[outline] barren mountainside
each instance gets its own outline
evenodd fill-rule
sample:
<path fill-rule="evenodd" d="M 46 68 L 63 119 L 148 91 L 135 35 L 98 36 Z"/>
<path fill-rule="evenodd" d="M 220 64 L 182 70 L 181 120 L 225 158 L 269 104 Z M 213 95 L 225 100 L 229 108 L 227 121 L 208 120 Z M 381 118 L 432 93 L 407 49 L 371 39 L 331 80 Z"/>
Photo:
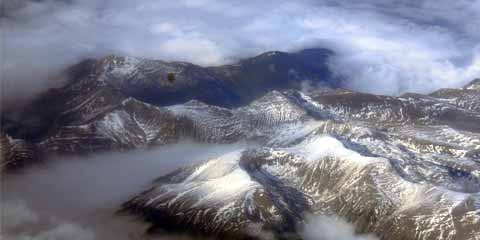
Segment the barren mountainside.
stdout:
<path fill-rule="evenodd" d="M 189 229 L 191 234 L 227 239 L 302 239 L 298 233 L 307 214 L 316 214 L 338 216 L 352 222 L 357 233 L 373 233 L 381 239 L 431 239 L 476 240 L 480 235 L 480 80 L 474 80 L 463 88 L 439 90 L 427 95 L 407 93 L 397 97 L 375 95 L 343 89 L 329 70 L 327 62 L 331 52 L 323 49 L 312 49 L 294 53 L 270 52 L 235 64 L 217 67 L 203 67 L 181 62 L 168 62 L 127 57 L 111 56 L 98 60 L 87 60 L 69 69 L 71 80 L 62 88 L 50 90 L 37 98 L 21 112 L 2 116 L 2 168 L 8 172 L 50 154 L 91 154 L 102 151 L 140 149 L 175 143 L 185 139 L 209 143 L 250 142 L 250 146 L 233 151 L 220 157 L 174 171 L 153 181 L 150 187 L 118 207 L 121 212 L 138 216 L 152 224 L 151 230 L 162 229 L 173 231 Z M 307 80 L 323 86 L 304 90 L 301 83 Z"/>

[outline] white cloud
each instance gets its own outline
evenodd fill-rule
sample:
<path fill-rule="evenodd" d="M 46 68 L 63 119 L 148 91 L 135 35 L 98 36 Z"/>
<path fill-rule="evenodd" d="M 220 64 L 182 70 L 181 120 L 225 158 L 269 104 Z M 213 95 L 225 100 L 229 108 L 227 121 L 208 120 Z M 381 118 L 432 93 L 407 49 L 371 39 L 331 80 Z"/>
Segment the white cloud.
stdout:
<path fill-rule="evenodd" d="M 0 219 L 5 222 L 1 224 L 4 228 L 9 229 L 17 227 L 24 224 L 35 223 L 39 220 L 38 216 L 26 206 L 25 202 L 17 199 L 18 200 L 13 200 L 7 201 L 2 203 L 0 209 L 2 214 Z"/>
<path fill-rule="evenodd" d="M 163 34 L 169 34 L 174 35 L 179 33 L 176 26 L 173 24 L 169 22 L 164 22 L 159 24 L 155 24 L 151 27 L 151 31 L 152 33 Z"/>
<path fill-rule="evenodd" d="M 337 73 L 348 78 L 348 87 L 358 90 L 382 94 L 397 94 L 408 91 L 420 92 L 425 93 L 444 87 L 458 87 L 480 75 L 474 59 L 476 53 L 470 49 L 480 46 L 478 42 L 473 41 L 469 42 L 452 32 L 458 30 L 439 25 L 427 25 L 419 24 L 411 19 L 398 18 L 375 12 L 352 12 L 358 10 L 344 9 L 338 9 L 338 7 L 326 7 L 322 9 L 316 9 L 311 13 L 307 13 L 303 20 L 299 21 L 299 25 L 310 31 L 310 37 L 317 37 L 326 41 L 339 53 L 332 63 L 332 66 Z"/>
<path fill-rule="evenodd" d="M 221 64 L 223 60 L 222 55 L 216 44 L 211 40 L 200 37 L 193 36 L 189 38 L 181 37 L 170 39 L 160 45 L 161 51 L 172 59 L 188 61 L 196 57 L 201 56 L 197 62 L 198 63 L 207 65 L 208 64 Z"/>
<path fill-rule="evenodd" d="M 24 235 L 14 236 L 9 239 L 14 240 L 71 240 L 96 240 L 94 233 L 77 225 L 69 223 L 63 223 L 58 225 L 51 229 L 47 230 L 43 232 L 37 233 L 34 235 Z"/>
<path fill-rule="evenodd" d="M 364 1 L 342 0 L 260 1 L 247 0 L 243 2 L 211 0 L 154 1 L 150 0 L 139 2 L 130 1 L 58 0 L 30 1 L 26 0 L 7 0 L 13 7 L 8 8 L 4 34 L 6 59 L 3 63 L 8 66 L 4 72 L 4 77 L 9 81 L 6 85 L 12 95 L 41 91 L 48 85 L 42 78 L 85 57 L 99 57 L 110 53 L 168 60 L 182 60 L 204 65 L 217 65 L 270 50 L 293 51 L 304 47 L 321 46 L 331 48 L 339 53 L 334 62 L 335 70 L 349 79 L 349 86 L 359 90 L 387 94 L 397 94 L 404 91 L 428 92 L 441 87 L 458 87 L 480 74 L 478 67 L 478 49 L 480 41 L 480 0 L 458 0 L 386 1 L 370 0 Z"/>
<path fill-rule="evenodd" d="M 53 227 L 41 227 L 43 226 L 47 226 L 51 223 L 43 219 L 41 219 L 35 211 L 28 207 L 24 200 L 8 200 L 4 201 L 0 202 L 1 215 L 0 218 L 4 221 L 2 225 L 2 236 L 11 240 L 67 240 L 65 239 L 74 240 L 94 240 L 95 236 L 93 232 L 80 226 L 80 225 L 72 223 L 55 223 Z"/>
<path fill-rule="evenodd" d="M 95 156 L 83 157 L 59 157 L 49 160 L 46 165 L 28 168 L 20 173 L 2 178 L 2 197 L 0 205 L 1 234 L 6 234 L 6 239 L 21 240 L 76 240 L 113 239 L 117 240 L 150 239 L 145 236 L 145 231 L 148 225 L 139 219 L 118 216 L 114 213 L 121 208 L 121 204 L 140 192 L 150 187 L 152 181 L 161 176 L 182 167 L 191 165 L 212 158 L 220 156 L 239 148 L 243 145 L 223 145 L 182 143 L 145 151 L 138 151 L 126 153 L 106 153 Z M 191 239 L 184 236 L 173 236 L 167 235 L 158 239 L 184 240 Z"/>
<path fill-rule="evenodd" d="M 301 233 L 302 238 L 306 240 L 373 240 L 378 239 L 371 235 L 360 235 L 356 234 L 353 226 L 345 221 L 334 217 L 320 216 L 311 215 L 307 217 L 306 222 Z"/>

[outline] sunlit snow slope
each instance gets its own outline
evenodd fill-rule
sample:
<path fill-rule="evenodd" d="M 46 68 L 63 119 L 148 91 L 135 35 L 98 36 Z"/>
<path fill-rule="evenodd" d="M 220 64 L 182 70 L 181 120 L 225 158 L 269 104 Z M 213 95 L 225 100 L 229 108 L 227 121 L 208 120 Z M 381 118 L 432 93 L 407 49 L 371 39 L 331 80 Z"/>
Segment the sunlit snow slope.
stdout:
<path fill-rule="evenodd" d="M 1 148 L 2 152 L 2 170 L 10 171 L 50 154 L 90 154 L 102 151 L 141 149 L 174 143 L 187 139 L 199 142 L 216 143 L 251 142 L 255 146 L 236 150 L 223 156 L 161 176 L 146 190 L 119 206 L 124 212 L 140 216 L 152 224 L 151 230 L 164 229 L 227 239 L 301 238 L 298 232 L 309 213 L 339 216 L 351 222 L 359 233 L 373 233 L 382 239 L 442 239 L 461 240 L 480 239 L 480 81 L 476 79 L 462 89 L 442 89 L 428 95 L 408 93 L 398 97 L 373 95 L 336 88 L 314 88 L 309 91 L 300 91 L 304 77 L 318 76 L 317 83 L 328 85 L 329 75 L 325 62 L 330 52 L 323 50 L 309 50 L 294 54 L 271 52 L 231 65 L 213 68 L 204 68 L 186 63 L 176 63 L 110 56 L 97 61 L 88 60 L 70 69 L 71 81 L 64 87 L 48 91 L 26 107 L 19 117 L 2 118 Z M 168 73 L 176 74 L 176 83 L 167 82 Z M 230 102 L 217 104 L 225 98 Z"/>
<path fill-rule="evenodd" d="M 247 107 L 230 111 L 195 103 L 170 108 L 176 114 L 188 116 L 200 123 L 201 136 L 218 141 L 235 133 L 245 139 L 255 135 L 259 147 L 238 150 L 216 159 L 211 159 L 202 164 L 179 170 L 156 180 L 151 189 L 126 202 L 123 209 L 139 215 L 153 223 L 153 227 L 174 230 L 189 228 L 197 233 L 226 238 L 254 239 L 285 238 L 300 238 L 297 233 L 307 213 L 339 216 L 353 223 L 359 233 L 374 233 L 382 239 L 480 239 L 480 112 L 474 106 L 479 103 L 479 92 L 470 86 L 463 89 L 445 89 L 428 96 L 407 94 L 398 98 L 369 95 L 343 90 L 320 90 L 308 93 L 293 91 L 271 93 Z M 441 92 L 456 92 L 457 97 L 446 95 Z M 255 128 L 248 127 L 254 118 Z M 223 121 L 217 115 L 228 116 Z M 475 96 L 466 101 L 464 96 Z"/>

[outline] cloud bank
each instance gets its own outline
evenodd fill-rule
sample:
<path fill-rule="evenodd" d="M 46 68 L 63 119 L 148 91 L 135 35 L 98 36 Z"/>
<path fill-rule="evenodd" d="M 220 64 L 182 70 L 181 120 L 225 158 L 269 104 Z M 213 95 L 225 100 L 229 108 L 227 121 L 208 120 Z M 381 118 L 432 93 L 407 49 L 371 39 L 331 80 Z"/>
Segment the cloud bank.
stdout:
<path fill-rule="evenodd" d="M 307 217 L 306 222 L 301 233 L 301 237 L 305 240 L 377 240 L 377 238 L 372 235 L 361 235 L 355 234 L 354 226 L 341 219 L 334 217 L 320 216 L 312 215 Z"/>
<path fill-rule="evenodd" d="M 148 225 L 139 220 L 132 217 L 122 217 L 115 214 L 121 204 L 140 192 L 150 187 L 153 180 L 178 168 L 197 163 L 204 160 L 219 156 L 238 148 L 245 147 L 240 145 L 227 145 L 197 144 L 188 142 L 159 148 L 154 150 L 117 153 L 101 154 L 89 157 L 59 157 L 49 160 L 45 165 L 30 168 L 17 175 L 9 175 L 2 180 L 2 198 L 0 202 L 0 215 L 1 235 L 13 240 L 84 240 L 105 239 L 128 240 L 144 239 L 173 240 L 186 240 L 191 239 L 184 236 L 157 236 L 151 238 L 145 234 Z"/>
<path fill-rule="evenodd" d="M 331 64 L 334 71 L 347 79 L 347 87 L 362 91 L 393 95 L 408 91 L 425 93 L 443 87 L 458 87 L 480 75 L 480 0 L 450 0 L 391 1 L 369 0 L 364 1 L 342 0 L 301 0 L 297 1 L 275 0 L 256 1 L 190 0 L 167 1 L 89 0 L 4 0 L 2 15 L 3 63 L 2 78 L 4 93 L 15 96 L 37 92 L 52 84 L 52 78 L 46 78 L 64 67 L 87 57 L 97 57 L 112 53 L 158 59 L 188 61 L 203 65 L 219 65 L 270 50 L 293 51 L 308 47 L 326 47 L 338 52 Z"/>

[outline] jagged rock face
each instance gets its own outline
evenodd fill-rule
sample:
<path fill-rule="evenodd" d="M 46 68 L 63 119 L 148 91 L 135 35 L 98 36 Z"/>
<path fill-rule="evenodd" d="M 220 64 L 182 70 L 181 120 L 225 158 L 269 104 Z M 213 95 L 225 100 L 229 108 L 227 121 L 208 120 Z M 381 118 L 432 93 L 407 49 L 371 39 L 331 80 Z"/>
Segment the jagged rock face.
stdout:
<path fill-rule="evenodd" d="M 126 99 L 98 115 L 93 119 L 80 122 L 72 121 L 67 125 L 63 125 L 44 138 L 39 144 L 43 151 L 51 152 L 80 153 L 110 150 L 124 150 L 173 143 L 185 138 L 194 139 L 201 142 L 216 143 L 230 143 L 245 140 L 262 140 L 269 136 L 276 126 L 310 118 L 305 111 L 298 106 L 290 103 L 287 97 L 279 92 L 274 91 L 244 107 L 233 109 L 222 108 L 208 105 L 194 100 L 184 104 L 167 107 L 156 107 L 130 98 Z M 82 108 L 78 108 L 76 112 L 70 114 L 81 114 L 86 111 Z"/>
<path fill-rule="evenodd" d="M 110 56 L 99 61 L 88 60 L 70 69 L 72 81 L 62 88 L 49 91 L 26 108 L 19 120 L 2 121 L 5 130 L 19 141 L 2 134 L 2 166 L 7 169 L 27 163 L 40 153 L 62 153 L 79 154 L 110 150 L 127 150 L 174 143 L 186 138 L 212 143 L 254 142 L 256 147 L 241 149 L 215 159 L 207 159 L 204 163 L 178 170 L 155 181 L 151 188 L 125 203 L 123 210 L 143 216 L 157 228 L 173 230 L 188 229 L 194 233 L 226 239 L 301 239 L 298 230 L 308 213 L 340 216 L 353 223 L 359 233 L 374 233 L 383 239 L 476 239 L 480 234 L 480 121 L 478 79 L 461 89 L 443 89 L 429 95 L 407 94 L 398 97 L 380 96 L 339 89 L 319 89 L 306 93 L 297 91 L 296 86 L 304 77 L 317 77 L 316 82 L 324 78 L 318 74 L 330 53 L 318 49 L 293 54 L 272 52 L 229 66 L 204 68 L 186 63 L 172 63 Z M 211 105 L 227 95 L 225 105 L 235 105 L 251 99 L 250 103 L 231 108 Z M 170 73 L 176 74 L 173 82 L 167 78 Z M 275 86 L 286 91 L 270 91 Z"/>
<path fill-rule="evenodd" d="M 271 133 L 277 126 L 308 119 L 311 119 L 303 109 L 296 105 L 291 103 L 287 97 L 280 92 L 274 91 L 253 102 L 247 106 L 234 109 L 229 109 L 211 106 L 205 104 L 197 101 L 192 101 L 185 104 L 167 107 L 171 111 L 178 116 L 188 119 L 194 124 L 190 136 L 199 141 L 216 143 L 233 142 L 244 140 L 261 140 L 269 137 Z"/>
<path fill-rule="evenodd" d="M 27 139 L 34 142 L 39 141 L 48 133 L 54 131 L 59 127 L 71 124 L 80 124 L 92 121 L 99 116 L 117 107 L 127 97 L 123 94 L 111 86 L 99 82 L 91 75 L 86 77 L 74 78 L 70 83 L 63 87 L 58 89 L 52 89 L 44 93 L 23 109 L 17 118 L 4 126 L 5 131 L 19 138 Z"/>
<path fill-rule="evenodd" d="M 183 104 L 166 107 L 157 107 L 127 96 L 109 84 L 99 82 L 94 78 L 81 78 L 60 89 L 51 90 L 30 105 L 21 118 L 23 122 L 11 125 L 21 129 L 9 128 L 19 137 L 23 137 L 41 146 L 39 149 L 44 152 L 83 153 L 110 150 L 122 150 L 174 143 L 183 138 L 191 138 L 204 142 L 232 142 L 261 138 L 277 124 L 294 121 L 308 117 L 304 110 L 293 104 L 281 93 L 274 91 L 244 107 L 229 109 L 208 105 L 195 100 Z"/>
<path fill-rule="evenodd" d="M 480 112 L 480 79 L 476 79 L 461 89 L 442 89 L 429 95 L 438 98 L 443 99 L 449 103 L 459 108 L 469 111 Z"/>
<path fill-rule="evenodd" d="M 263 104 L 253 103 L 248 107 L 258 114 L 277 115 L 277 119 L 289 119 L 281 116 L 294 116 L 292 120 L 276 124 L 271 131 L 265 132 L 259 147 L 239 150 L 196 166 L 179 170 L 155 181 L 152 188 L 125 203 L 123 209 L 132 213 L 143 216 L 153 224 L 153 228 L 179 229 L 190 229 L 194 232 L 222 238 L 257 239 L 291 239 L 300 238 L 297 231 L 307 213 L 341 216 L 354 224 L 358 233 L 374 233 L 382 239 L 476 239 L 480 234 L 480 132 L 474 127 L 465 127 L 446 121 L 443 114 L 450 109 L 455 109 L 453 104 L 447 104 L 441 99 L 419 95 L 396 98 L 368 95 L 342 90 L 313 92 L 310 96 L 294 91 L 267 95 L 264 99 L 270 99 L 269 110 Z M 466 126 L 476 126 L 479 111 L 460 109 L 458 113 L 473 116 Z M 287 109 L 302 109 L 288 114 L 283 113 L 281 106 L 294 106 Z M 260 118 L 259 123 L 273 122 L 271 118 Z M 215 127 L 218 122 L 202 121 Z M 282 100 L 278 106 L 275 101 L 280 95 Z M 198 114 L 215 115 L 203 110 Z M 189 115 L 195 115 L 195 109 L 190 109 Z"/>
<path fill-rule="evenodd" d="M 239 238 L 268 239 L 271 235 L 281 238 L 291 238 L 295 236 L 296 226 L 302 222 L 303 214 L 310 212 L 318 214 L 334 214 L 344 218 L 355 224 L 358 232 L 373 232 L 385 239 L 474 239 L 478 235 L 480 219 L 478 215 L 478 194 L 452 192 L 444 188 L 427 183 L 421 184 L 409 181 L 400 175 L 387 159 L 382 157 L 367 157 L 346 148 L 342 142 L 335 138 L 314 134 L 293 147 L 277 148 L 262 148 L 236 151 L 193 168 L 184 169 L 156 181 L 153 188 L 126 203 L 124 207 L 133 213 L 145 216 L 147 220 L 152 221 L 155 227 L 166 228 L 185 228 L 221 238 L 232 233 Z"/>
<path fill-rule="evenodd" d="M 476 79 L 474 80 L 465 86 L 463 89 L 468 90 L 480 90 L 480 79 Z"/>
<path fill-rule="evenodd" d="M 84 124 L 117 107 L 125 98 L 132 97 L 153 105 L 164 106 L 184 103 L 191 100 L 197 100 L 211 105 L 222 106 L 243 106 L 273 90 L 299 89 L 302 82 L 307 79 L 313 82 L 333 86 L 337 85 L 328 69 L 328 58 L 334 53 L 325 49 L 311 49 L 295 53 L 271 52 L 260 55 L 254 58 L 243 60 L 236 64 L 216 67 L 203 67 L 183 62 L 169 62 L 129 57 L 110 56 L 97 60 L 89 59 L 69 68 L 65 74 L 70 80 L 66 86 L 48 91 L 40 96 L 12 120 L 7 116 L 2 116 L 2 123 L 5 131 L 14 137 L 25 139 L 35 142 L 40 141 L 49 133 L 65 125 L 79 125 Z M 174 75 L 174 81 L 169 80 L 170 73 Z"/>
<path fill-rule="evenodd" d="M 25 165 L 34 163 L 34 162 L 38 161 L 38 156 L 36 155 L 34 147 L 22 140 L 18 139 L 14 139 L 4 133 L 0 133 L 0 153 L 1 157 L 0 162 L 0 172 L 16 170 L 21 168 Z"/>
<path fill-rule="evenodd" d="M 447 125 L 455 129 L 460 130 L 472 131 L 476 132 L 480 131 L 480 125 L 476 124 L 480 119 L 479 110 L 472 107 L 465 109 L 450 101 L 446 101 L 443 97 L 433 97 L 438 95 L 436 93 L 429 96 L 417 94 L 405 94 L 398 98 L 387 96 L 381 96 L 344 90 L 335 90 L 313 93 L 301 102 L 308 104 L 314 109 L 317 108 L 329 115 L 327 117 L 346 120 L 368 122 L 367 124 L 382 127 L 401 126 L 406 124 L 429 125 Z M 477 97 L 478 101 L 479 92 L 473 90 L 455 89 L 463 96 L 470 94 Z M 476 102 L 472 100 L 468 105 L 475 106 Z M 308 100 L 309 97 L 313 102 Z"/>
<path fill-rule="evenodd" d="M 146 147 L 150 145 L 160 145 L 177 142 L 181 134 L 188 126 L 188 122 L 178 118 L 168 111 L 129 98 L 119 103 L 119 104 L 98 116 L 93 120 L 75 124 L 66 125 L 59 128 L 54 132 L 46 136 L 44 140 L 39 143 L 43 151 L 52 152 L 77 153 L 81 153 L 110 150 L 123 150 Z"/>

